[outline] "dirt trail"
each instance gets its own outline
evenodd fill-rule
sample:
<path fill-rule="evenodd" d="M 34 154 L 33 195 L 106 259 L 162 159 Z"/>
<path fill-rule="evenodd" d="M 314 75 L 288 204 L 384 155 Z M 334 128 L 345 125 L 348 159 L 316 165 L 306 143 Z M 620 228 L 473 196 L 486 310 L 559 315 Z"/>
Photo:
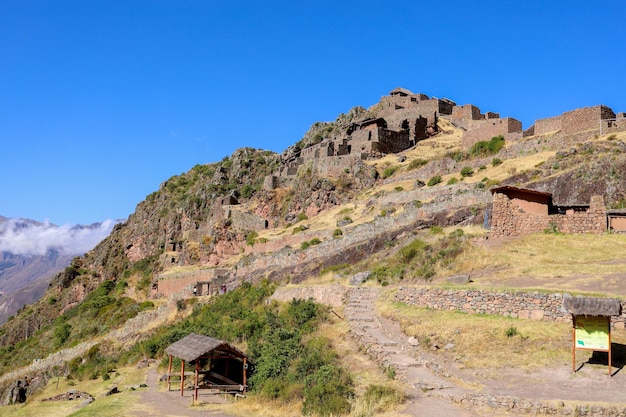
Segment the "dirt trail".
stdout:
<path fill-rule="evenodd" d="M 177 388 L 176 383 L 172 385 L 171 392 L 159 390 L 159 376 L 156 365 L 148 370 L 146 383 L 149 389 L 141 393 L 141 397 L 138 409 L 133 411 L 133 416 L 138 417 L 210 417 L 232 417 L 232 415 L 226 414 L 219 411 L 196 408 L 190 407 L 193 401 L 193 390 L 184 390 L 182 398 L 180 392 Z M 215 403 L 226 402 L 221 397 L 214 395 L 209 399 L 205 393 L 199 396 L 199 401 Z"/>

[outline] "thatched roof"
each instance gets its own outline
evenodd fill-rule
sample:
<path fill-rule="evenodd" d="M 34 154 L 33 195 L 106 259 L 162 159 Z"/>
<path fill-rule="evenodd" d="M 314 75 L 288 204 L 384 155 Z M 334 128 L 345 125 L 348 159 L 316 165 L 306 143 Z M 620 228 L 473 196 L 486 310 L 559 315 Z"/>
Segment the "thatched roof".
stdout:
<path fill-rule="evenodd" d="M 212 351 L 217 350 L 229 353 L 236 357 L 243 358 L 247 356 L 238 349 L 230 345 L 226 342 L 210 337 L 193 333 L 192 333 L 169 346 L 165 350 L 166 354 L 177 357 L 187 362 L 191 362 Z"/>
<path fill-rule="evenodd" d="M 500 186 L 491 188 L 490 191 L 492 194 L 499 193 L 505 194 L 507 195 L 512 192 L 516 192 L 530 195 L 534 195 L 548 197 L 552 197 L 551 193 L 542 192 L 526 188 L 522 188 L 506 185 Z"/>
<path fill-rule="evenodd" d="M 563 299 L 563 306 L 565 310 L 574 315 L 599 316 L 619 316 L 621 313 L 621 305 L 620 300 L 603 298 L 581 297 L 569 297 Z"/>

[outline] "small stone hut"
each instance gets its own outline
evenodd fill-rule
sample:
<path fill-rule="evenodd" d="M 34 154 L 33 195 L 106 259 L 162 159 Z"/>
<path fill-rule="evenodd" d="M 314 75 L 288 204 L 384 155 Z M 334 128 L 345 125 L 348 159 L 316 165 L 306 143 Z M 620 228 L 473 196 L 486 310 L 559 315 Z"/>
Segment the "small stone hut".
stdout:
<path fill-rule="evenodd" d="M 559 206 L 553 204 L 551 194 L 530 189 L 526 189 L 509 186 L 503 186 L 490 189 L 493 199 L 491 228 L 492 237 L 515 236 L 542 232 L 547 229 L 553 229 L 564 233 L 581 234 L 599 234 L 607 231 L 607 213 L 602 196 L 592 196 L 589 205 L 581 205 Z"/>

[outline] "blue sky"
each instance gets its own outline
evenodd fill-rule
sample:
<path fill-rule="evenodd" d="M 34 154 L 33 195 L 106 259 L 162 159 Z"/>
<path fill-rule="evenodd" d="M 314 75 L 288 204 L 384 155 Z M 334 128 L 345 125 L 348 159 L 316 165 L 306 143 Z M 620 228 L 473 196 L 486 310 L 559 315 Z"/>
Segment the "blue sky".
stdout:
<path fill-rule="evenodd" d="M 525 129 L 536 120 L 579 107 L 606 104 L 617 112 L 626 110 L 626 56 L 622 45 L 626 37 L 626 9 L 622 1 L 550 1 L 499 2 L 469 1 L 167 1 L 46 1 L 0 0 L 0 216 L 47 220 L 56 224 L 84 224 L 129 216 L 145 196 L 158 189 L 160 183 L 199 164 L 214 162 L 244 146 L 280 151 L 299 140 L 314 121 L 328 121 L 357 105 L 369 107 L 398 85 L 430 96 L 443 97 L 522 120 Z"/>

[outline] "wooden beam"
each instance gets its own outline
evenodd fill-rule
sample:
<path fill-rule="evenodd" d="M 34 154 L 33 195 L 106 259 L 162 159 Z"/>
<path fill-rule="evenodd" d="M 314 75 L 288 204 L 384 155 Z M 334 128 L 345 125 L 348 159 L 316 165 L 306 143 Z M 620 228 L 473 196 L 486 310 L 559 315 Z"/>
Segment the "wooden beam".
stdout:
<path fill-rule="evenodd" d="M 575 315 L 572 314 L 572 372 L 576 372 L 576 323 L 576 319 Z"/>
<path fill-rule="evenodd" d="M 182 398 L 183 396 L 184 384 L 185 374 L 184 376 L 185 368 L 185 362 L 186 361 L 182 360 L 181 367 L 181 375 L 180 390 L 180 394 Z"/>
<path fill-rule="evenodd" d="M 244 390 L 246 390 L 247 386 L 247 358 L 244 357 L 243 360 L 243 365 L 242 369 L 243 373 L 243 382 Z"/>
<path fill-rule="evenodd" d="M 169 355 L 169 359 L 168 370 L 167 382 L 168 392 L 170 391 L 170 385 L 171 387 L 170 381 L 170 377 L 172 365 L 172 355 Z"/>
<path fill-rule="evenodd" d="M 197 401 L 198 397 L 198 381 L 199 363 L 199 359 L 197 359 L 196 362 L 195 370 L 194 387 L 194 400 Z"/>
<path fill-rule="evenodd" d="M 606 320 L 609 327 L 609 376 L 611 376 L 611 360 L 613 355 L 613 351 L 611 349 L 611 317 L 607 317 Z"/>

